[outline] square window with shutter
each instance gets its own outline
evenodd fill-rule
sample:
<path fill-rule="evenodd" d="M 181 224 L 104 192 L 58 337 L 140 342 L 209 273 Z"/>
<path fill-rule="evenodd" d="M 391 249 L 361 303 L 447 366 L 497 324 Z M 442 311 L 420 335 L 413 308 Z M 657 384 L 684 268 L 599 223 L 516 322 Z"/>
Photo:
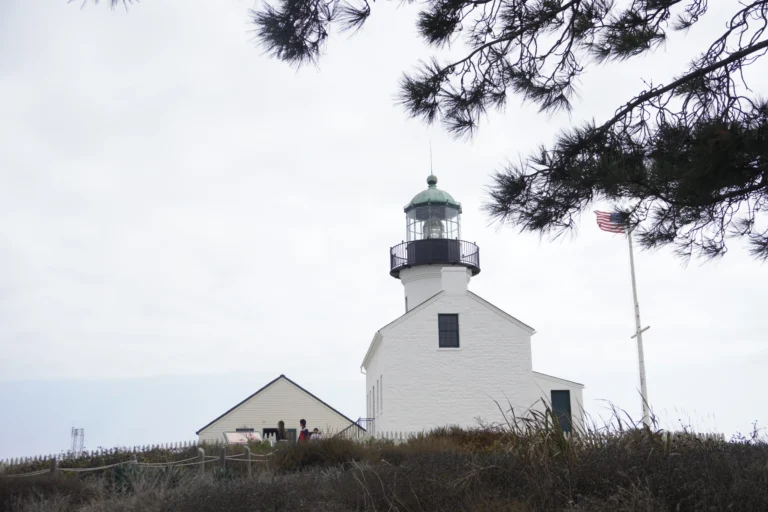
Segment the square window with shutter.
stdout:
<path fill-rule="evenodd" d="M 458 314 L 438 314 L 439 342 L 439 348 L 459 348 L 459 327 Z"/>

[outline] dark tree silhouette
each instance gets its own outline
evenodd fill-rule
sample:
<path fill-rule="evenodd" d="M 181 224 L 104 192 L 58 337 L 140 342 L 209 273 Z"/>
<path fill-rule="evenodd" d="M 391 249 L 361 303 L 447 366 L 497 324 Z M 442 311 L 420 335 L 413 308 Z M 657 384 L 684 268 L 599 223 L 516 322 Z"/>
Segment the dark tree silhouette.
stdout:
<path fill-rule="evenodd" d="M 768 202 L 768 104 L 746 85 L 742 72 L 768 51 L 768 0 L 732 2 L 733 14 L 708 48 L 668 84 L 650 85 L 615 111 L 615 116 L 601 124 L 591 123 L 566 129 L 551 147 L 542 147 L 518 165 L 510 165 L 495 174 L 485 209 L 492 217 L 530 231 L 557 235 L 574 227 L 576 217 L 596 200 L 609 199 L 629 218 L 642 245 L 649 248 L 672 244 L 684 259 L 696 254 L 711 258 L 726 253 L 728 236 L 748 239 L 754 256 L 768 260 L 768 227 L 763 223 Z M 399 96 L 408 114 L 430 123 L 439 121 L 455 136 L 472 135 L 484 113 L 504 106 L 509 93 L 517 94 L 548 112 L 571 108 L 575 82 L 591 63 L 630 59 L 650 52 L 666 40 L 668 32 L 688 29 L 707 13 L 707 0 L 425 0 L 416 25 L 426 44 L 439 48 L 462 37 L 467 49 L 464 57 L 451 62 L 427 61 L 401 79 Z M 352 31 L 361 28 L 372 12 L 370 0 L 274 0 L 251 12 L 258 39 L 271 55 L 296 66 L 318 61 L 331 30 Z"/>

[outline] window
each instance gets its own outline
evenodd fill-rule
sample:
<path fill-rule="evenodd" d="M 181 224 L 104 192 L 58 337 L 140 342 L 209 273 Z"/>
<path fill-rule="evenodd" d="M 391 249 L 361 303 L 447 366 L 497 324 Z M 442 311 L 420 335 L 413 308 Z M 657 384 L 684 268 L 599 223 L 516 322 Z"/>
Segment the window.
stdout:
<path fill-rule="evenodd" d="M 459 348 L 459 329 L 458 314 L 438 314 L 439 340 L 439 348 Z"/>
<path fill-rule="evenodd" d="M 254 428 L 243 427 L 241 428 L 236 428 L 236 432 L 254 432 Z"/>
<path fill-rule="evenodd" d="M 405 297 L 405 311 L 407 314 L 408 310 L 408 299 L 409 298 Z"/>

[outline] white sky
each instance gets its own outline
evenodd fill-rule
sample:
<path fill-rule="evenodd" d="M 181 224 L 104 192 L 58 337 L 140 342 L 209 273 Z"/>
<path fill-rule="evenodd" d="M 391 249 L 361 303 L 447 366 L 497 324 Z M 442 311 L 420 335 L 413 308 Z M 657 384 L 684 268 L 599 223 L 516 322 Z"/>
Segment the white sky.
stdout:
<path fill-rule="evenodd" d="M 359 366 L 374 331 L 403 312 L 402 285 L 388 275 L 388 248 L 405 238 L 403 205 L 426 184 L 431 140 L 439 184 L 464 204 L 463 235 L 480 246 L 482 273 L 470 283 L 472 290 L 538 330 L 533 339 L 534 369 L 584 383 L 588 412 L 605 415 L 605 399 L 640 418 L 633 317 L 626 240 L 598 230 L 591 212 L 584 216 L 576 236 L 554 241 L 494 228 L 480 209 L 491 172 L 549 141 L 571 122 L 604 118 L 642 86 L 640 78 L 665 82 L 724 26 L 718 6 L 686 36 L 678 36 L 651 58 L 595 68 L 583 77 L 574 113 L 548 117 L 512 98 L 506 113 L 491 115 L 472 142 L 455 142 L 443 131 L 406 118 L 394 100 L 400 73 L 430 54 L 415 36 L 416 7 L 377 2 L 367 26 L 356 37 L 335 36 L 319 68 L 295 70 L 254 48 L 246 1 L 150 1 L 125 11 L 46 0 L 6 0 L 0 4 L 0 408 L 0 458 L 66 449 L 72 422 L 85 428 L 88 447 L 193 439 L 197 429 L 282 372 L 353 418 L 364 415 L 365 390 Z M 645 337 L 649 396 L 665 427 L 684 423 L 729 434 L 768 422 L 765 394 L 768 342 L 764 325 L 768 267 L 753 260 L 736 241 L 725 259 L 707 263 L 695 260 L 686 267 L 666 250 L 635 255 L 643 323 L 652 327 Z M 768 72 L 752 88 L 766 92 Z"/>

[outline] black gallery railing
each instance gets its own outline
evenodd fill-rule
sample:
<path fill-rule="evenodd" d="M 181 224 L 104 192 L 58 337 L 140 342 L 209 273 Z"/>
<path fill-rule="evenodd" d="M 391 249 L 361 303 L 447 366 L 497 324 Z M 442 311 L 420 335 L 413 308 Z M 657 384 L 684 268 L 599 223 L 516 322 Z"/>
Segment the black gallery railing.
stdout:
<path fill-rule="evenodd" d="M 480 272 L 479 259 L 479 247 L 472 242 L 450 239 L 425 239 L 401 243 L 391 248 L 390 253 L 391 275 L 398 277 L 401 269 L 417 265 L 441 264 L 466 266 L 472 270 L 473 276 Z"/>

